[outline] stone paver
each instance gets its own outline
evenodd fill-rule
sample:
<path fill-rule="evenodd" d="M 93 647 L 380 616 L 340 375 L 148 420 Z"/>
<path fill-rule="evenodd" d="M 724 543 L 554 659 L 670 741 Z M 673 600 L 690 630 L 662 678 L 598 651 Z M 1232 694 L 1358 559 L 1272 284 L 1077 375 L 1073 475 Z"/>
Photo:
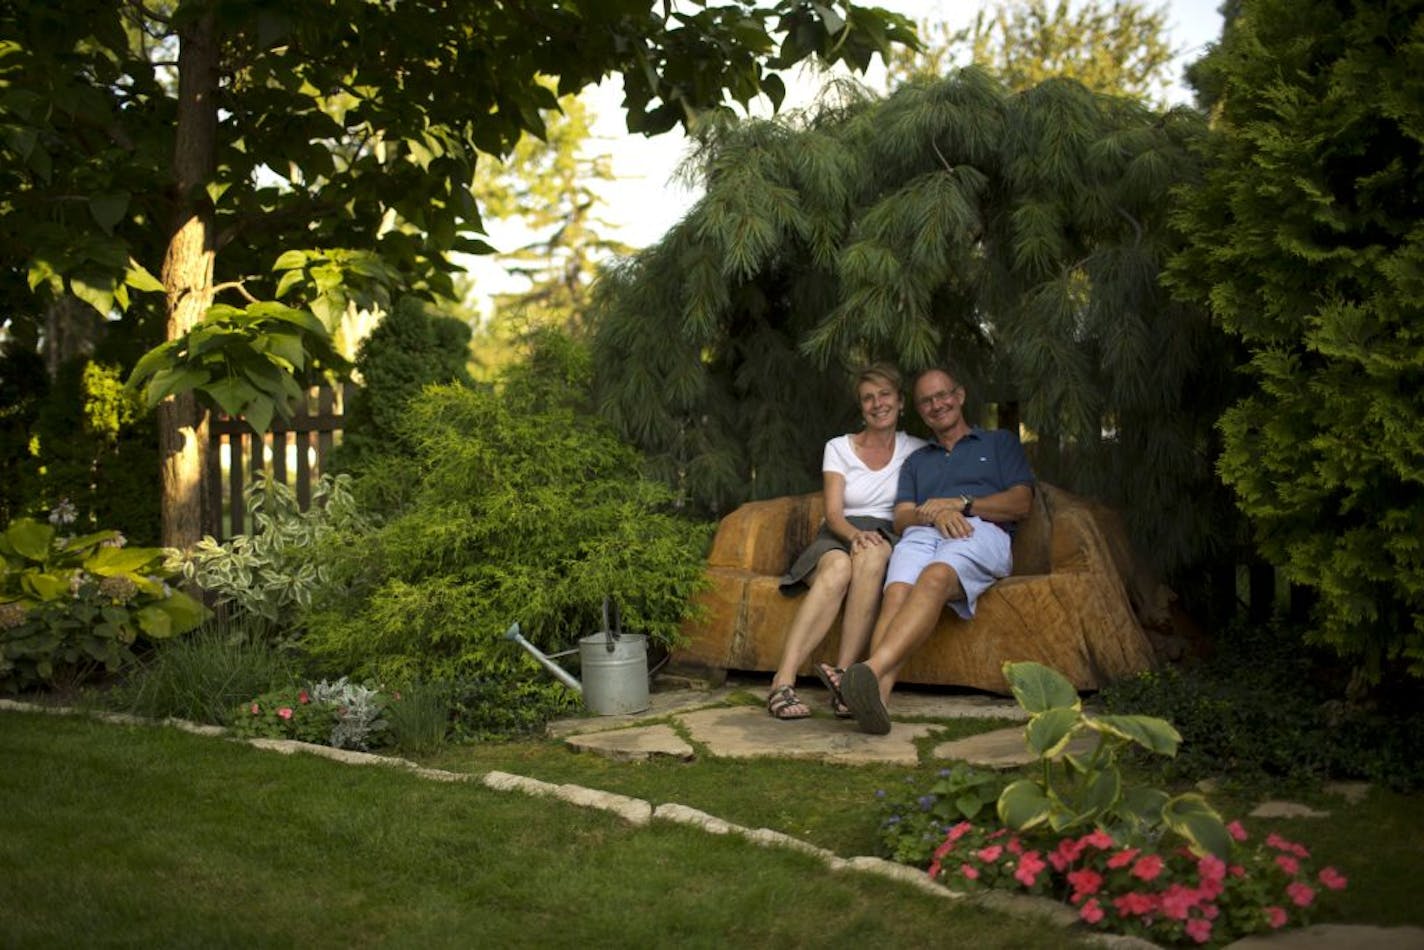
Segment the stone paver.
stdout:
<path fill-rule="evenodd" d="M 1424 929 L 1417 927 L 1379 927 L 1363 925 L 1337 925 L 1321 924 L 1299 929 L 1286 930 L 1268 935 L 1255 935 L 1238 940 L 1228 945 L 1226 950 L 1421 950 L 1424 946 Z"/>
<path fill-rule="evenodd" d="M 1349 804 L 1360 804 L 1367 798 L 1371 787 L 1369 783 L 1363 782 L 1331 782 L 1324 785 L 1323 790 L 1326 794 L 1343 798 Z"/>
<path fill-rule="evenodd" d="M 932 723 L 895 723 L 887 736 L 872 736 L 858 731 L 853 722 L 820 716 L 794 721 L 776 721 L 763 708 L 743 706 L 699 710 L 677 716 L 696 743 L 704 745 L 713 756 L 735 758 L 770 756 L 817 759 L 850 764 L 886 763 L 913 766 L 919 761 L 914 741 L 938 727 Z M 799 691 L 810 701 L 806 691 Z"/>
<path fill-rule="evenodd" d="M 572 735 L 610 730 L 662 718 L 676 713 L 722 704 L 734 690 L 726 687 L 708 690 L 692 690 L 684 689 L 650 693 L 650 709 L 640 713 L 609 716 L 589 715 L 554 721 L 548 724 L 546 732 L 550 737 L 559 738 Z"/>
<path fill-rule="evenodd" d="M 695 749 L 668 724 L 618 729 L 604 732 L 573 734 L 564 743 L 574 750 L 592 752 L 620 761 L 633 761 L 665 756 L 687 761 L 695 759 Z"/>
<path fill-rule="evenodd" d="M 1015 768 L 1035 761 L 1036 757 L 1027 749 L 1023 728 L 1010 727 L 940 744 L 931 752 L 935 758 L 963 761 L 975 766 L 997 769 Z M 1097 743 L 1096 735 L 1078 735 L 1068 744 L 1067 751 L 1080 756 L 1090 753 Z"/>
<path fill-rule="evenodd" d="M 1250 812 L 1250 817 L 1282 819 L 1287 818 L 1324 818 L 1329 817 L 1330 812 L 1317 810 L 1304 804 L 1284 801 L 1268 801 L 1260 804 Z"/>

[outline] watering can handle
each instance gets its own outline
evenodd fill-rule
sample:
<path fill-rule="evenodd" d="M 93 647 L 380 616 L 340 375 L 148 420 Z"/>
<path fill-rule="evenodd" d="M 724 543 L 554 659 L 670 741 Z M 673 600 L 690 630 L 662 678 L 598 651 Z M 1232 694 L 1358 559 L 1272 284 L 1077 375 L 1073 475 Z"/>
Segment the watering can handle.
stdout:
<path fill-rule="evenodd" d="M 603 628 L 606 633 L 606 649 L 608 653 L 614 653 L 617 639 L 621 631 L 615 628 L 622 624 L 617 605 L 606 595 L 602 606 Z M 612 623 L 610 623 L 610 607 L 612 611 Z"/>

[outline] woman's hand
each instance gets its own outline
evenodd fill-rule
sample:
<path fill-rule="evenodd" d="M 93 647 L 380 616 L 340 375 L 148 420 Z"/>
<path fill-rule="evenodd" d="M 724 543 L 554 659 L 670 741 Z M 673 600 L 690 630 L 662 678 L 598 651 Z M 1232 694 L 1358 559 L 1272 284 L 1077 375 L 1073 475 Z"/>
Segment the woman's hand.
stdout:
<path fill-rule="evenodd" d="M 879 545 L 888 543 L 884 537 L 877 531 L 870 531 L 858 530 L 850 541 L 850 548 L 852 553 Z"/>

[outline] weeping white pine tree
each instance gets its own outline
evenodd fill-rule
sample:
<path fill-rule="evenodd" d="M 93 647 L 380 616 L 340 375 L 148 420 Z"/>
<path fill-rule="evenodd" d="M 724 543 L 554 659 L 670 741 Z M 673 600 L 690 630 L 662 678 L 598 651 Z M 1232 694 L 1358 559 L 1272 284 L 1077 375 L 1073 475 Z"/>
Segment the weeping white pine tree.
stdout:
<path fill-rule="evenodd" d="M 1213 494 L 1211 428 L 1221 406 L 1222 344 L 1202 312 L 1173 301 L 1159 286 L 1158 273 L 1176 240 L 1167 227 L 1174 187 L 1196 174 L 1189 146 L 1205 132 L 1201 115 L 1186 108 L 1162 112 L 1058 78 L 1012 95 L 987 73 L 971 67 L 942 79 L 905 85 L 884 99 L 842 88 L 837 103 L 797 117 L 724 126 L 705 136 L 700 161 L 707 193 L 665 238 L 605 277 L 596 299 L 594 342 L 602 411 L 695 506 L 718 513 L 743 500 L 815 488 L 824 439 L 857 423 L 846 370 L 871 358 L 895 359 L 907 373 L 946 360 L 957 366 L 971 393 L 970 419 L 993 412 L 1001 424 L 1022 423 L 1039 477 L 1123 506 L 1136 539 L 1163 570 L 1178 568 L 1202 554 L 1207 497 Z"/>

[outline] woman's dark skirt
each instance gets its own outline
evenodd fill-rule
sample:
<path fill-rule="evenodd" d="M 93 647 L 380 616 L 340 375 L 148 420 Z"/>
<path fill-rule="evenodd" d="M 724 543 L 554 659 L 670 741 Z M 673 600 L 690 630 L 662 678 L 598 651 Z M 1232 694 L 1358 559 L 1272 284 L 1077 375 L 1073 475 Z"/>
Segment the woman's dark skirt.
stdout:
<path fill-rule="evenodd" d="M 837 550 L 850 553 L 849 545 L 831 532 L 828 525 L 823 521 L 816 537 L 795 559 L 780 581 L 779 589 L 785 596 L 794 596 L 807 587 L 806 579 L 816 567 L 823 555 L 832 550 Z M 857 529 L 877 531 L 893 545 L 899 540 L 899 535 L 893 531 L 893 521 L 865 516 L 851 516 L 846 519 Z"/>

